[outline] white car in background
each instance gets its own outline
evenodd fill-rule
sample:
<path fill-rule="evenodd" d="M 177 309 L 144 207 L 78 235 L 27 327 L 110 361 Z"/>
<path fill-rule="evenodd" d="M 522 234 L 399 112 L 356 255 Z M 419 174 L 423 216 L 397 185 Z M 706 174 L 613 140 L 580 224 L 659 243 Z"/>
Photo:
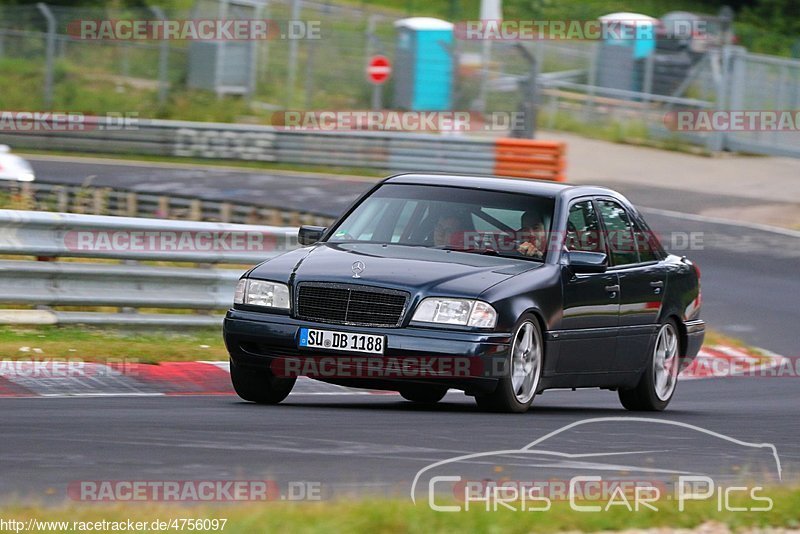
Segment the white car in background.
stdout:
<path fill-rule="evenodd" d="M 30 164 L 24 159 L 11 153 L 10 147 L 6 145 L 0 145 L 0 180 L 6 180 L 22 182 L 31 182 L 35 180 L 35 174 Z"/>

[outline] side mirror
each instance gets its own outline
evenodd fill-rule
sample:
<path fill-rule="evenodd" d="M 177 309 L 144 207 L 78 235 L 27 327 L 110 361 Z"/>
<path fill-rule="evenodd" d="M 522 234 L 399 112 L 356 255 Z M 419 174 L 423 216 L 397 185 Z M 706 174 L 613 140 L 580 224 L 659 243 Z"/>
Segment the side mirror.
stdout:
<path fill-rule="evenodd" d="M 300 227 L 298 234 L 298 241 L 300 245 L 311 245 L 319 241 L 327 228 L 325 227 L 304 225 Z"/>
<path fill-rule="evenodd" d="M 569 251 L 567 256 L 568 264 L 572 271 L 577 274 L 604 273 L 608 267 L 607 255 L 603 253 L 583 251 Z"/>

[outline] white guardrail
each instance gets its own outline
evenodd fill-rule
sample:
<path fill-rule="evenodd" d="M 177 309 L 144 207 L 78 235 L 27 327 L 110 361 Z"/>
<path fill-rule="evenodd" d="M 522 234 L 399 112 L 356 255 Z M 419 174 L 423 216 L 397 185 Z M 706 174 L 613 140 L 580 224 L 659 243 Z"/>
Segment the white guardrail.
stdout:
<path fill-rule="evenodd" d="M 297 228 L 39 212 L 0 210 L 0 258 L 0 305 L 24 305 L 35 309 L 16 310 L 0 309 L 0 323 L 80 323 L 168 325 L 211 325 L 220 323 L 222 316 L 215 312 L 230 307 L 236 282 L 246 268 L 297 246 Z M 58 307 L 89 307 L 93 311 L 59 311 Z M 118 308 L 118 313 L 93 310 L 107 307 Z M 138 313 L 138 309 L 147 309 L 148 313 Z"/>

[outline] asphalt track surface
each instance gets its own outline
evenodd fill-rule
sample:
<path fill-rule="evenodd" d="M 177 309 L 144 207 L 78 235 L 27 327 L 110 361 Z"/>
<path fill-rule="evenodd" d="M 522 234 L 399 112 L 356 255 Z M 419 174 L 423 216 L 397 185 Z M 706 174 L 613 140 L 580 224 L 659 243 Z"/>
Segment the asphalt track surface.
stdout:
<path fill-rule="evenodd" d="M 539 454 L 460 462 L 450 471 L 477 479 L 506 476 L 527 480 L 597 472 L 648 473 L 639 477 L 701 472 L 717 479 L 776 480 L 776 466 L 757 449 L 719 437 L 723 436 L 749 443 L 773 443 L 779 456 L 783 483 L 800 479 L 800 424 L 797 419 L 800 377 L 777 378 L 726 378 L 682 382 L 668 411 L 651 417 L 658 421 L 631 420 L 634 414 L 621 410 L 615 393 L 602 391 L 550 391 L 537 398 L 531 412 L 522 416 L 478 413 L 471 399 L 453 392 L 434 408 L 421 408 L 390 395 L 333 395 L 293 394 L 280 406 L 264 407 L 243 403 L 232 396 L 3 399 L 0 403 L 0 496 L 63 501 L 68 483 L 81 480 L 167 480 L 274 479 L 283 484 L 293 481 L 320 482 L 324 494 L 408 495 L 415 473 L 429 464 L 466 454 L 519 448 L 566 425 L 592 418 L 625 417 L 628 421 L 597 421 L 567 430 L 537 447 L 561 452 L 562 456 Z M 645 210 L 648 221 L 667 243 L 695 231 L 702 236 L 702 249 L 684 252 L 701 264 L 705 318 L 712 327 L 788 357 L 800 355 L 797 265 L 800 258 L 800 239 L 788 235 L 653 210 L 695 212 L 708 205 L 745 205 L 748 201 L 734 197 L 691 195 L 662 188 L 618 187 Z M 140 177 L 151 176 L 154 186 L 179 188 L 181 194 L 199 194 L 219 198 L 252 187 L 269 191 L 270 201 L 316 203 L 331 212 L 345 205 L 369 183 L 358 180 L 323 180 L 284 175 L 234 171 L 224 180 L 213 171 L 203 181 L 188 169 L 134 168 L 140 188 L 152 189 Z M 88 172 L 122 187 L 123 168 L 33 161 L 40 178 L 83 181 Z M 589 455 L 579 461 L 562 453 Z M 688 426 L 666 425 L 665 421 L 679 422 Z"/>
<path fill-rule="evenodd" d="M 359 194 L 370 186 L 371 180 L 332 175 L 329 179 L 320 179 L 306 174 L 213 167 L 209 166 L 197 167 L 182 164 L 158 166 L 154 164 L 119 163 L 103 164 L 75 160 L 67 161 L 27 157 L 34 169 L 38 179 L 46 182 L 82 185 L 104 186 L 146 193 L 183 196 L 214 200 L 223 200 L 309 211 L 335 216 Z"/>
<path fill-rule="evenodd" d="M 292 395 L 279 406 L 261 406 L 241 402 L 235 396 L 5 399 L 0 403 L 3 431 L 0 458 L 0 496 L 62 501 L 71 482 L 86 480 L 194 480 L 265 479 L 278 481 L 282 487 L 301 480 L 320 484 L 326 496 L 358 495 L 407 497 L 416 472 L 432 463 L 467 454 L 520 448 L 566 425 L 592 418 L 634 416 L 622 410 L 612 391 L 546 391 L 526 415 L 478 413 L 473 400 L 453 391 L 437 406 L 423 409 L 390 395 Z M 568 431 L 536 448 L 576 454 L 622 454 L 623 458 L 611 457 L 609 476 L 625 471 L 643 479 L 642 467 L 682 473 L 707 474 L 721 482 L 742 474 L 755 480 L 776 482 L 776 467 L 765 454 L 689 428 L 664 425 L 662 421 L 677 421 L 747 442 L 774 444 L 780 459 L 783 482 L 797 481 L 800 473 L 800 426 L 797 422 L 797 378 L 722 378 L 682 382 L 668 411 L 651 417 L 661 422 L 596 422 Z M 586 474 L 610 458 L 583 458 L 580 465 L 563 458 L 537 456 L 534 465 L 491 458 L 483 462 L 462 462 L 453 468 L 471 479 L 500 478 L 495 467 L 504 466 L 503 474 L 523 480 L 541 480 Z"/>

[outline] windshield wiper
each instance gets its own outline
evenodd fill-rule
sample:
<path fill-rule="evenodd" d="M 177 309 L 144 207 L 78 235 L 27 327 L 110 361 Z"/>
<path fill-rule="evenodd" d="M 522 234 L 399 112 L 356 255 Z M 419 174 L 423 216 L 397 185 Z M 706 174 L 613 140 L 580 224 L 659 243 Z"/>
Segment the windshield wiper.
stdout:
<path fill-rule="evenodd" d="M 494 249 L 489 248 L 483 249 L 467 249 L 459 247 L 447 246 L 443 246 L 434 248 L 441 250 L 453 251 L 466 253 L 488 255 L 506 258 L 515 259 L 534 260 L 532 261 L 543 262 L 545 259 L 531 256 L 504 254 Z"/>

